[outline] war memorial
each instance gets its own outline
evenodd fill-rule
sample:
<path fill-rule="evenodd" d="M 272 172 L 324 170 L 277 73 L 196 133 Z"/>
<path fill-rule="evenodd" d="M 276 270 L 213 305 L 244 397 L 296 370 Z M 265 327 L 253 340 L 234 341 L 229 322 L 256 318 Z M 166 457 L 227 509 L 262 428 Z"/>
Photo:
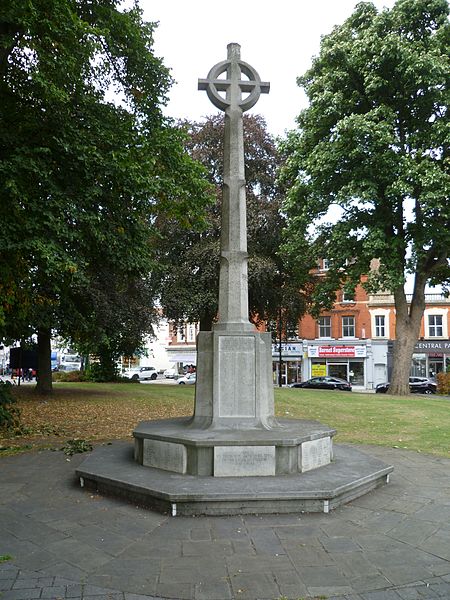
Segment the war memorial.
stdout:
<path fill-rule="evenodd" d="M 318 422 L 275 418 L 272 375 L 271 334 L 258 332 L 249 321 L 248 306 L 246 205 L 242 114 L 254 106 L 262 93 L 269 93 L 269 83 L 262 81 L 254 68 L 240 59 L 240 45 L 233 43 L 228 45 L 227 59 L 213 66 L 206 79 L 199 79 L 198 89 L 206 92 L 213 105 L 225 113 L 224 160 L 218 319 L 212 330 L 199 332 L 197 343 L 197 377 L 194 414 L 190 417 L 140 422 L 133 433 L 135 443 L 98 447 L 76 470 L 82 486 L 118 496 L 176 515 L 225 515 L 259 513 L 327 512 L 388 482 L 392 467 L 369 455 L 347 446 L 333 445 L 334 429 Z"/>

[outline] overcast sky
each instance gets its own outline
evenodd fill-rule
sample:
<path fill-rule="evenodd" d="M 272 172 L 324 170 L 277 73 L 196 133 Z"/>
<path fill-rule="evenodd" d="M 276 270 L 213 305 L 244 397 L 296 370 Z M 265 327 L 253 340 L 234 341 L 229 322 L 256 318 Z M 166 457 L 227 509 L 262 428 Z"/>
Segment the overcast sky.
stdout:
<path fill-rule="evenodd" d="M 334 25 L 341 24 L 353 11 L 357 0 L 267 0 L 252 1 L 232 0 L 219 2 L 212 0 L 140 0 L 146 21 L 158 21 L 159 25 L 155 32 L 155 53 L 164 59 L 164 64 L 171 69 L 172 76 L 176 81 L 170 92 L 170 103 L 166 112 L 172 117 L 196 120 L 218 111 L 211 103 L 204 92 L 197 91 L 198 78 L 206 78 L 211 67 L 226 58 L 228 43 L 235 42 L 241 44 L 241 58 L 255 68 L 263 81 L 269 81 L 271 85 L 270 93 L 262 95 L 251 112 L 263 115 L 272 134 L 281 135 L 287 130 L 295 128 L 295 118 L 306 103 L 306 97 L 296 83 L 296 78 L 307 70 L 311 63 L 311 58 L 319 52 L 321 36 L 330 32 Z M 376 8 L 392 7 L 394 0 L 374 0 Z"/>

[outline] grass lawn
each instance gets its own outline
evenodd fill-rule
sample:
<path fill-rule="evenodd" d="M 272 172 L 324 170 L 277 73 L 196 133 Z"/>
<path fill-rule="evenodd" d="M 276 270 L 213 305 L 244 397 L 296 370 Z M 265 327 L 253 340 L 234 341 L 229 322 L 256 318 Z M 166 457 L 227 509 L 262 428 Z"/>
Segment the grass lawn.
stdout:
<path fill-rule="evenodd" d="M 14 388 L 26 433 L 16 437 L 0 436 L 0 455 L 5 455 L 18 450 L 43 447 L 61 448 L 68 439 L 82 439 L 95 442 L 131 438 L 131 432 L 139 421 L 192 414 L 194 403 L 194 388 L 174 385 L 58 383 L 52 398 L 45 400 L 36 395 L 32 385 Z M 412 395 L 400 398 L 383 394 L 367 394 L 282 388 L 275 390 L 276 415 L 282 417 L 319 420 L 337 430 L 336 442 L 378 445 L 403 448 L 450 458 L 450 400 L 444 397 Z"/>

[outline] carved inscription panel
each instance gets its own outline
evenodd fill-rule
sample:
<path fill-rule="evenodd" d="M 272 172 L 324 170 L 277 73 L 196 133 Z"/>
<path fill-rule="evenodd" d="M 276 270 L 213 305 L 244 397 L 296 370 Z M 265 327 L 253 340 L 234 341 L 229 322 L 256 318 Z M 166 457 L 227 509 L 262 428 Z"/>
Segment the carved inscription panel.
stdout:
<path fill-rule="evenodd" d="M 275 446 L 216 446 L 214 449 L 214 476 L 218 477 L 235 476 L 266 476 L 275 475 Z"/>
<path fill-rule="evenodd" d="M 331 460 L 332 446 L 331 438 L 329 437 L 304 442 L 299 448 L 299 452 L 301 453 L 301 470 L 302 472 L 310 470 L 329 464 Z"/>
<path fill-rule="evenodd" d="M 220 368 L 216 376 L 220 377 L 219 384 L 219 414 L 223 417 L 253 417 L 256 413 L 255 350 L 255 338 L 251 336 L 233 336 L 219 336 L 219 354 Z"/>
<path fill-rule="evenodd" d="M 147 466 L 184 474 L 187 468 L 187 455 L 186 448 L 181 444 L 149 439 L 143 439 L 143 465 Z"/>

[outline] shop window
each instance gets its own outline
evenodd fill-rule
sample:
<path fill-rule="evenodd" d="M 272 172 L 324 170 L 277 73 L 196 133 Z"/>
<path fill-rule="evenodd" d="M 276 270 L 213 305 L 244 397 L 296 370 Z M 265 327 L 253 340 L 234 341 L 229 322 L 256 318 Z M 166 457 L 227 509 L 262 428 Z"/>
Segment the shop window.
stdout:
<path fill-rule="evenodd" d="M 428 335 L 431 339 L 431 337 L 443 337 L 443 316 L 441 315 L 431 314 L 433 315 L 428 315 Z"/>
<path fill-rule="evenodd" d="M 437 374 L 443 372 L 444 370 L 444 363 L 443 356 L 442 356 L 438 358 L 429 358 L 428 372 L 428 376 L 431 378 L 435 378 Z"/>
<path fill-rule="evenodd" d="M 410 376 L 415 377 L 427 377 L 426 362 L 426 355 L 421 355 L 417 354 L 412 356 L 412 362 L 410 372 Z"/>
<path fill-rule="evenodd" d="M 352 316 L 346 316 L 342 317 L 342 337 L 346 338 L 349 337 L 355 337 L 355 318 Z"/>
<path fill-rule="evenodd" d="M 385 315 L 375 315 L 375 337 L 386 337 Z"/>
<path fill-rule="evenodd" d="M 289 384 L 301 381 L 301 361 L 289 361 L 286 363 L 287 367 L 287 383 Z"/>
<path fill-rule="evenodd" d="M 321 338 L 330 338 L 331 336 L 331 319 L 330 315 L 325 317 L 320 317 L 317 322 L 318 324 L 318 337 Z"/>
<path fill-rule="evenodd" d="M 352 385 L 364 387 L 364 362 L 360 361 L 349 361 L 349 379 Z"/>
<path fill-rule="evenodd" d="M 334 377 L 340 378 L 348 381 L 348 362 L 340 363 L 329 363 L 328 361 L 327 367 L 329 376 Z"/>

